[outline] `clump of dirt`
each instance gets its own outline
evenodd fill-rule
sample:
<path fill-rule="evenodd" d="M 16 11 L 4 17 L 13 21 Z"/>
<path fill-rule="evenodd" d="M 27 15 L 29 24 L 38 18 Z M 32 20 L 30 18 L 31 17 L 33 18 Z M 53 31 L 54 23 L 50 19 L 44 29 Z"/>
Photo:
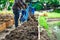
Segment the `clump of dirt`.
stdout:
<path fill-rule="evenodd" d="M 35 20 L 37 20 L 31 17 L 31 20 L 30 17 L 28 21 L 24 23 L 20 26 L 14 30 L 10 32 L 10 34 L 5 37 L 6 38 L 1 40 L 38 40 L 38 29 L 37 25 L 38 27 L 38 22 L 37 21 L 33 21 Z M 32 20 L 32 19 L 33 19 L 34 20 Z"/>

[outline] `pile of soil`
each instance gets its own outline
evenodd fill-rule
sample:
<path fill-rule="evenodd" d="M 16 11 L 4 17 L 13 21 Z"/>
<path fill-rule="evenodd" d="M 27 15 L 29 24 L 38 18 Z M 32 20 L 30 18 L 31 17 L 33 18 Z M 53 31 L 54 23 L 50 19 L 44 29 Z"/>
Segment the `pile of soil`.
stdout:
<path fill-rule="evenodd" d="M 54 33 L 53 31 L 49 37 L 47 32 L 44 28 L 40 28 L 41 32 L 40 33 L 40 40 L 56 40 L 57 38 L 55 34 Z"/>
<path fill-rule="evenodd" d="M 50 40 L 49 36 L 48 36 L 47 32 L 44 28 L 40 28 L 41 32 L 40 33 L 40 40 Z M 43 29 L 43 30 L 42 31 L 42 29 Z"/>
<path fill-rule="evenodd" d="M 37 25 L 38 27 L 38 22 L 34 20 L 37 20 L 31 17 L 31 20 L 30 17 L 28 21 L 24 23 L 20 26 L 14 30 L 10 32 L 10 34 L 5 37 L 6 38 L 1 40 L 38 40 L 38 29 Z"/>
<path fill-rule="evenodd" d="M 0 21 L 2 21 L 14 19 L 13 15 L 9 14 L 4 15 L 0 14 Z"/>

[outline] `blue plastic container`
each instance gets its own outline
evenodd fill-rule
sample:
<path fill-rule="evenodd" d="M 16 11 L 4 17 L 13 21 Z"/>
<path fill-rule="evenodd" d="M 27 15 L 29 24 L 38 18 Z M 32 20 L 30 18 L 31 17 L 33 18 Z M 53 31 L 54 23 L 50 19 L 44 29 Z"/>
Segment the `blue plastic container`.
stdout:
<path fill-rule="evenodd" d="M 27 21 L 28 20 L 29 12 L 29 6 L 27 9 L 23 10 L 22 11 L 22 15 L 20 19 L 21 22 Z"/>

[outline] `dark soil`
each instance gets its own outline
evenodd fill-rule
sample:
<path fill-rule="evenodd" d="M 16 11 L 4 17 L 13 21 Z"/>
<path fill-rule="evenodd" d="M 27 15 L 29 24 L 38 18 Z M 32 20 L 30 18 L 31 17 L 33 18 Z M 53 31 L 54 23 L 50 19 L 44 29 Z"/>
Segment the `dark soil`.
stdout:
<path fill-rule="evenodd" d="M 1 40 L 38 40 L 38 26 L 37 28 L 38 24 L 38 23 L 34 17 L 29 17 L 28 21 L 24 23 L 20 26 L 14 30 L 10 32 L 10 34 L 5 37 L 6 38 Z"/>
<path fill-rule="evenodd" d="M 57 38 L 55 34 L 53 33 L 55 32 L 52 32 L 49 37 L 47 32 L 43 27 L 43 30 L 41 30 L 40 35 L 40 40 L 56 40 Z M 41 27 L 40 29 L 42 29 Z"/>
<path fill-rule="evenodd" d="M 45 29 L 41 30 L 41 32 L 40 32 L 40 40 L 50 40 L 50 39 L 47 33 L 47 31 Z M 41 28 L 42 29 L 42 28 Z"/>

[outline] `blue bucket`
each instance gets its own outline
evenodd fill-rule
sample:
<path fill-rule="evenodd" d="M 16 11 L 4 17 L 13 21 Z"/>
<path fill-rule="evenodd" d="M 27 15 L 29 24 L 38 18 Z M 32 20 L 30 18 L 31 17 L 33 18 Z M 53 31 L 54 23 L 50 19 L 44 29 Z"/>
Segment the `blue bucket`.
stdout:
<path fill-rule="evenodd" d="M 22 15 L 20 19 L 21 22 L 27 21 L 28 20 L 29 12 L 29 6 L 26 10 L 22 10 Z"/>

